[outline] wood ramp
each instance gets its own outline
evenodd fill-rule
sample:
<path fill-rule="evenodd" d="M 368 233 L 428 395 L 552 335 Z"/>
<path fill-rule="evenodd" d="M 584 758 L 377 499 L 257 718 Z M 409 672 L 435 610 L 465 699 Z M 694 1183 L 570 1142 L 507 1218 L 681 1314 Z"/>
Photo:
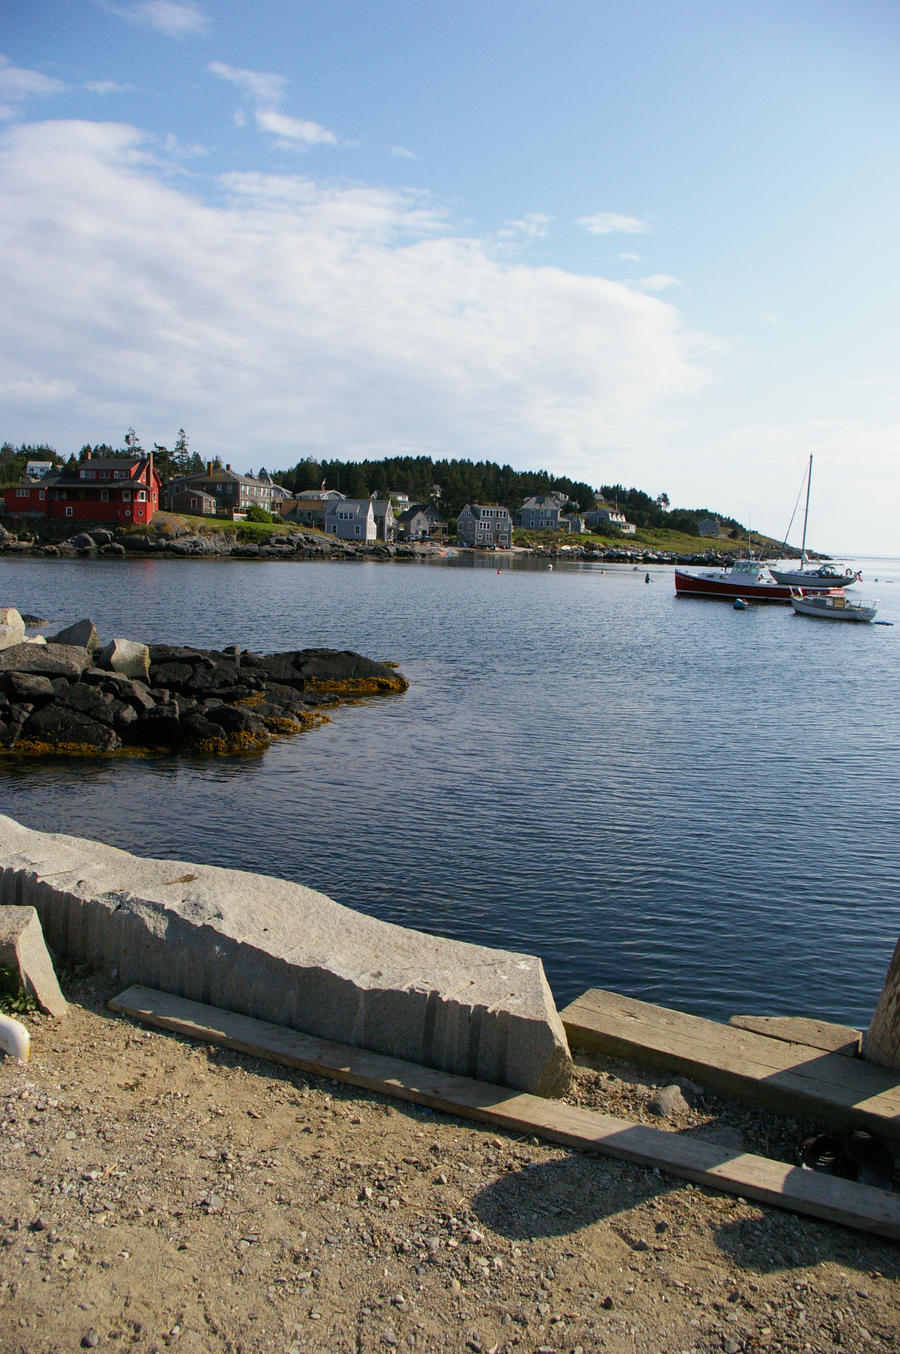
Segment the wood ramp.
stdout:
<path fill-rule="evenodd" d="M 732 1097 L 785 1114 L 849 1128 L 865 1128 L 898 1146 L 900 1142 L 900 1073 L 838 1052 L 774 1037 L 631 999 L 613 992 L 593 988 L 560 1012 L 571 1047 L 627 1059 L 633 1062 L 672 1070 Z"/>
<path fill-rule="evenodd" d="M 446 1073 L 306 1035 L 278 1026 L 136 985 L 109 1002 L 112 1010 L 137 1020 L 209 1043 L 217 1043 L 255 1056 L 519 1134 L 528 1133 L 571 1148 L 604 1154 L 742 1197 L 900 1240 L 900 1195 L 733 1150 L 710 1141 L 648 1127 L 573 1106 Z"/>

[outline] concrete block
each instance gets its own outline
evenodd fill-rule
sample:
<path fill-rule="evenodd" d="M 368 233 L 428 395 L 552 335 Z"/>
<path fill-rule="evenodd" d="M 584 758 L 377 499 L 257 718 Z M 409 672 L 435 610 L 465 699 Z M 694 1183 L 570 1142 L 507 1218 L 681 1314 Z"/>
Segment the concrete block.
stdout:
<path fill-rule="evenodd" d="M 318 1036 L 546 1097 L 563 1094 L 573 1070 L 566 1037 L 539 958 L 440 938 L 369 918 L 303 886 L 267 876 L 199 864 L 144 858 L 90 840 L 32 831 L 0 815 L 0 903 L 34 906 L 54 951 L 114 975 L 117 987 L 141 984 Z"/>
<path fill-rule="evenodd" d="M 59 986 L 51 959 L 46 947 L 38 915 L 33 906 L 0 906 L 0 968 L 10 969 L 17 973 L 22 988 L 34 997 L 41 1010 L 48 1014 L 60 1017 L 66 1014 L 67 1006 Z"/>

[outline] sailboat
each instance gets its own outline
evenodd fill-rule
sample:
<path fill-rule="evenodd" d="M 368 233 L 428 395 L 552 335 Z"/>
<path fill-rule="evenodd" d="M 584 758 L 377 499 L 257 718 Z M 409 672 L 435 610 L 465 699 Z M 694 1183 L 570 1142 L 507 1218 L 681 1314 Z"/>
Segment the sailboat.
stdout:
<path fill-rule="evenodd" d="M 810 454 L 806 480 L 806 494 L 800 563 L 798 569 L 776 569 L 770 566 L 770 571 L 778 583 L 807 592 L 814 591 L 822 591 L 850 586 L 857 582 L 861 575 L 848 568 L 842 570 L 832 562 L 825 562 L 818 566 L 807 567 L 806 540 L 813 455 Z"/>

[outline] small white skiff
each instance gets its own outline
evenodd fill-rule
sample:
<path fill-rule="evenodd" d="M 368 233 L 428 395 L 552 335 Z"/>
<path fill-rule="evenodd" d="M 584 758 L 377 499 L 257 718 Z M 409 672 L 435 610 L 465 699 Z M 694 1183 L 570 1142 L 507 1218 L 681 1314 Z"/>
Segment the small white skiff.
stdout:
<path fill-rule="evenodd" d="M 791 595 L 791 605 L 798 614 L 824 619 L 855 622 L 871 622 L 877 614 L 877 606 L 850 599 L 839 589 L 824 593 L 804 594 L 795 589 Z"/>

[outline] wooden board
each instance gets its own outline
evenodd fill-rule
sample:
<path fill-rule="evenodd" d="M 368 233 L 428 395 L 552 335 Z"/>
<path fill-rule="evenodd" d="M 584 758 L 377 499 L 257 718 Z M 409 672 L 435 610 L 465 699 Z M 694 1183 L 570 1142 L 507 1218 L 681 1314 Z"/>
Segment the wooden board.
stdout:
<path fill-rule="evenodd" d="M 769 1037 L 778 1038 L 787 1042 L 804 1045 L 854 1057 L 860 1055 L 862 1044 L 862 1032 L 849 1026 L 800 1017 L 781 1016 L 734 1015 L 729 1020 L 729 1024 Z"/>
<path fill-rule="evenodd" d="M 513 1132 L 533 1134 L 568 1147 L 601 1153 L 740 1196 L 900 1240 L 900 1196 L 728 1148 L 712 1142 L 668 1132 L 458 1076 L 302 1034 L 295 1031 L 136 985 L 109 1002 L 111 1009 L 132 1018 L 206 1042 L 222 1044 L 245 1053 Z"/>
<path fill-rule="evenodd" d="M 846 1127 L 862 1127 L 900 1145 L 900 1073 L 864 1061 L 753 1033 L 747 1030 L 630 999 L 615 993 L 593 988 L 560 1012 L 571 1046 L 676 1071 L 725 1094 L 784 1113 Z"/>

